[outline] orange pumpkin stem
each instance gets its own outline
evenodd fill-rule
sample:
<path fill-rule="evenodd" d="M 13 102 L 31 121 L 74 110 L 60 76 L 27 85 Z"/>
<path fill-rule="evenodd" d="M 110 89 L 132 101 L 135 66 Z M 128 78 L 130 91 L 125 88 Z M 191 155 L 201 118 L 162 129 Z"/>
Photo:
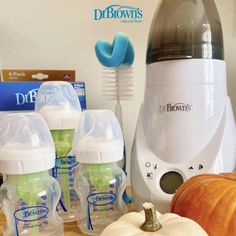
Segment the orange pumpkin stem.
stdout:
<path fill-rule="evenodd" d="M 141 229 L 146 232 L 153 232 L 157 231 L 162 227 L 159 221 L 158 222 L 156 211 L 152 203 L 145 203 L 144 202 L 143 207 L 145 214 L 145 222 L 141 225 Z"/>

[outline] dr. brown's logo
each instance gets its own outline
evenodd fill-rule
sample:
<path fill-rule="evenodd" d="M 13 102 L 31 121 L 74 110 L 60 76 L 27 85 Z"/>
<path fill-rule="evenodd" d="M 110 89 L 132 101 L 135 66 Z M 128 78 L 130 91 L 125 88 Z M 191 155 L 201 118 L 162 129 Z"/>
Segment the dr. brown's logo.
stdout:
<path fill-rule="evenodd" d="M 169 103 L 165 105 L 161 105 L 160 108 L 160 112 L 190 112 L 192 109 L 192 105 L 187 103 Z"/>

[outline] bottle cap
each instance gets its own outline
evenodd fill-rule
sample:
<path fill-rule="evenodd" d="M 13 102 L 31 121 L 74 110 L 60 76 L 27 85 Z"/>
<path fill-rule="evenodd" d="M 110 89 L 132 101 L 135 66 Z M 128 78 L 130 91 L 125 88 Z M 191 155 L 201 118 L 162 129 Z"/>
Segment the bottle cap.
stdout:
<path fill-rule="evenodd" d="M 26 174 L 39 172 L 51 169 L 55 166 L 55 150 L 53 140 L 47 125 L 41 115 L 37 113 L 33 112 L 27 113 L 5 113 L 0 116 L 0 172 L 4 174 Z"/>
<path fill-rule="evenodd" d="M 82 112 L 82 117 L 78 131 L 75 140 L 74 149 L 78 162 L 83 163 L 91 164 L 102 163 L 109 163 L 118 161 L 123 158 L 124 145 L 122 132 L 118 121 L 115 115 L 112 111 L 106 110 L 90 110 Z"/>
<path fill-rule="evenodd" d="M 44 118 L 50 130 L 65 129 L 74 129 L 77 127 L 81 111 L 80 103 L 77 95 L 73 87 L 69 82 L 59 81 L 51 81 L 42 83 L 40 87 L 37 95 L 37 99 L 35 105 L 35 110 L 41 114 Z"/>

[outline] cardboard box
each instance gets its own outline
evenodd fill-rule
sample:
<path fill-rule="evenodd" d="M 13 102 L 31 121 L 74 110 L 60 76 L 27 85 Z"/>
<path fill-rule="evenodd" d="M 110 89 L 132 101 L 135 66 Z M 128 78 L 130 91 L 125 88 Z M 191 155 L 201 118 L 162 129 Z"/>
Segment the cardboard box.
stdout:
<path fill-rule="evenodd" d="M 2 81 L 7 82 L 13 82 L 32 81 L 38 81 L 36 82 L 43 81 L 51 81 L 55 80 L 60 81 L 74 82 L 75 81 L 75 77 L 76 71 L 74 70 L 37 70 L 15 69 L 3 69 L 2 72 Z"/>
<path fill-rule="evenodd" d="M 38 89 L 42 82 L 4 82 L 0 83 L 0 111 L 17 111 L 34 110 L 34 105 L 36 100 L 37 94 Z M 71 82 L 72 85 L 76 91 L 77 94 L 81 105 L 81 109 L 84 110 L 86 109 L 86 98 L 85 83 L 83 82 Z"/>

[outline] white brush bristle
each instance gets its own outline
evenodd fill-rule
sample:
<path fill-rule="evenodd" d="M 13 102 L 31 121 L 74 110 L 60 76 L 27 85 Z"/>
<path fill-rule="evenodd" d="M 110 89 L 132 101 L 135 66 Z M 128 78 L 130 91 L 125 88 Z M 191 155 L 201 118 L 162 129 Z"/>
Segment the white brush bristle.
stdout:
<path fill-rule="evenodd" d="M 118 100 L 116 101 L 123 100 L 131 100 L 133 97 L 133 68 L 129 66 L 123 66 L 123 65 L 116 68 L 104 68 L 103 72 L 102 73 L 103 80 L 102 91 L 104 95 L 105 96 L 110 100 Z"/>

